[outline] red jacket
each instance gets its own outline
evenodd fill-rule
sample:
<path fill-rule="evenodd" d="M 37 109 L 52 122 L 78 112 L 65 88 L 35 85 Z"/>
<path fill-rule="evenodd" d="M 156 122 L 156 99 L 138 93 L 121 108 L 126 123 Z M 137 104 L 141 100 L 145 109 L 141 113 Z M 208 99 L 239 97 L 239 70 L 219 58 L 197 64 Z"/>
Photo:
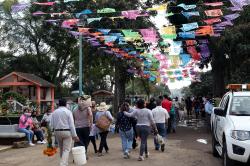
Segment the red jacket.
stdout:
<path fill-rule="evenodd" d="M 162 107 L 165 108 L 169 113 L 170 111 L 172 106 L 172 102 L 166 99 L 165 98 L 162 102 Z"/>

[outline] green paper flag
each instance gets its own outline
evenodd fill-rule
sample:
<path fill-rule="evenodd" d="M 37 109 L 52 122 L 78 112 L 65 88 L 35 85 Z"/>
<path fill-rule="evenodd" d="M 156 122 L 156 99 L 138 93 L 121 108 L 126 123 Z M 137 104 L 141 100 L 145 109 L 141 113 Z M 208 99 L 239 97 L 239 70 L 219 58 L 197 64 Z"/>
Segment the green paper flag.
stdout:
<path fill-rule="evenodd" d="M 97 10 L 97 13 L 112 13 L 116 12 L 116 10 L 112 8 L 105 8 Z"/>

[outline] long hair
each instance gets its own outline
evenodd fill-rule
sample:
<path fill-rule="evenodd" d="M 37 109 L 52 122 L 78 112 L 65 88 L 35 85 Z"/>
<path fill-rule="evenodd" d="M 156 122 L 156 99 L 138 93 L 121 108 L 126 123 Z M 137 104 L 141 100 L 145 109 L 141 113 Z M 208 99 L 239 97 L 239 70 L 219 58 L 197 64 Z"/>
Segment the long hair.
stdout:
<path fill-rule="evenodd" d="M 129 104 L 126 102 L 125 102 L 121 105 L 120 110 L 122 112 L 128 112 L 129 110 Z"/>

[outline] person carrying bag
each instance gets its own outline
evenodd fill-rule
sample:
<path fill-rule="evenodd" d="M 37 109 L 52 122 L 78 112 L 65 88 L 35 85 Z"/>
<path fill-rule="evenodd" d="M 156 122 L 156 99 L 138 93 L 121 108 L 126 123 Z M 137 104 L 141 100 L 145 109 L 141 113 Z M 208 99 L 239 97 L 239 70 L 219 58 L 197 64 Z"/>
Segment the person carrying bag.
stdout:
<path fill-rule="evenodd" d="M 103 156 L 102 152 L 104 147 L 107 154 L 109 150 L 107 143 L 107 136 L 109 132 L 109 128 L 111 124 L 114 119 L 111 114 L 110 111 L 106 110 L 108 109 L 107 106 L 105 102 L 101 102 L 99 107 L 98 108 L 98 112 L 96 114 L 96 118 L 95 116 L 96 122 L 96 126 L 99 130 L 99 132 L 101 139 L 99 148 L 98 153 L 98 157 Z"/>

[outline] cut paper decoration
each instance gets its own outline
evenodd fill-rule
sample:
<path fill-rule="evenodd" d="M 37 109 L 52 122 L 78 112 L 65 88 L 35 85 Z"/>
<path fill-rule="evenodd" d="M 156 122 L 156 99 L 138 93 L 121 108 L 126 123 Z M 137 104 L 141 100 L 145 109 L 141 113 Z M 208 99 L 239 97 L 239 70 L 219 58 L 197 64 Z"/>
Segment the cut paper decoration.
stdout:
<path fill-rule="evenodd" d="M 229 26 L 233 26 L 233 23 L 229 20 L 225 21 L 214 25 L 216 27 L 222 27 Z"/>
<path fill-rule="evenodd" d="M 156 29 L 151 28 L 149 29 L 140 29 L 140 33 L 141 33 L 146 44 L 147 43 L 156 43 L 158 41 L 157 34 L 155 30 Z"/>
<path fill-rule="evenodd" d="M 44 6 L 52 6 L 57 2 L 33 2 L 33 4 Z"/>
<path fill-rule="evenodd" d="M 210 35 L 210 36 L 214 34 L 213 27 L 209 25 L 205 26 L 200 26 L 200 29 L 199 29 L 195 31 L 195 35 L 200 36 L 205 36 Z"/>
<path fill-rule="evenodd" d="M 86 9 L 80 12 L 81 13 L 76 13 L 76 17 L 78 18 L 82 15 L 86 15 L 94 13 L 90 10 L 88 9 Z"/>
<path fill-rule="evenodd" d="M 190 18 L 194 16 L 200 16 L 200 13 L 197 11 L 193 11 L 195 12 L 182 12 L 182 13 L 185 17 L 189 19 Z"/>
<path fill-rule="evenodd" d="M 223 14 L 221 9 L 215 9 L 211 10 L 205 10 L 205 14 L 209 17 L 216 17 L 224 15 Z"/>
<path fill-rule="evenodd" d="M 122 11 L 122 16 L 126 17 L 124 18 L 132 19 L 136 20 L 138 18 L 136 17 L 143 16 L 149 16 L 147 13 L 143 14 L 142 15 L 140 10 L 130 10 L 128 11 Z"/>
<path fill-rule="evenodd" d="M 195 29 L 197 29 L 199 26 L 197 22 L 193 22 L 195 23 L 182 24 L 182 28 L 179 29 L 182 29 L 184 31 L 189 31 Z"/>
<path fill-rule="evenodd" d="M 78 1 L 80 0 L 64 0 L 64 3 L 71 2 Z"/>
<path fill-rule="evenodd" d="M 197 44 L 197 41 L 195 40 L 186 40 L 186 46 L 193 46 Z"/>
<path fill-rule="evenodd" d="M 204 5 L 209 6 L 215 7 L 219 6 L 223 6 L 224 5 L 223 2 L 214 2 L 212 3 L 204 3 Z"/>
<path fill-rule="evenodd" d="M 166 11 L 167 9 L 168 4 L 167 6 L 167 4 L 164 4 L 151 8 L 146 9 L 149 11 Z"/>
<path fill-rule="evenodd" d="M 98 29 L 98 31 L 99 31 L 105 35 L 109 35 L 107 34 L 112 30 L 110 29 Z M 112 35 L 111 34 L 111 36 L 112 36 Z M 115 34 L 115 36 L 116 36 L 116 35 Z"/>
<path fill-rule="evenodd" d="M 207 58 L 211 55 L 210 54 L 209 48 L 207 44 L 201 44 L 198 46 L 200 49 L 200 53 L 201 57 L 206 58 Z"/>
<path fill-rule="evenodd" d="M 170 46 L 170 50 L 169 55 L 178 55 L 182 53 L 183 53 L 182 42 L 180 41 L 173 41 Z"/>
<path fill-rule="evenodd" d="M 229 8 L 229 9 L 235 12 L 236 11 L 243 11 L 243 8 L 236 6 L 232 7 Z"/>
<path fill-rule="evenodd" d="M 103 18 L 101 17 L 97 18 L 88 18 L 87 21 L 88 25 L 89 24 L 95 21 L 99 21 Z"/>
<path fill-rule="evenodd" d="M 34 16 L 42 15 L 47 14 L 41 11 L 38 11 L 31 14 Z"/>
<path fill-rule="evenodd" d="M 62 22 L 62 27 L 65 28 L 70 28 L 68 29 L 74 28 L 72 26 L 76 25 L 79 21 L 79 19 L 69 19 Z"/>
<path fill-rule="evenodd" d="M 194 9 L 198 6 L 194 5 L 186 5 L 183 3 L 182 3 L 176 6 L 182 7 L 185 11 L 186 10 Z"/>
<path fill-rule="evenodd" d="M 235 13 L 233 14 L 226 15 L 223 17 L 227 20 L 233 21 L 234 20 L 238 18 L 239 16 L 240 18 L 240 14 L 239 13 Z"/>
<path fill-rule="evenodd" d="M 137 32 L 132 32 L 132 30 L 122 30 L 123 33 L 125 37 L 126 42 L 127 41 L 132 41 L 140 39 L 139 40 L 141 39 L 141 35 Z"/>
<path fill-rule="evenodd" d="M 189 54 L 180 54 L 180 58 L 182 63 L 181 65 L 182 67 L 186 67 L 187 65 L 191 60 L 191 55 Z"/>
<path fill-rule="evenodd" d="M 203 20 L 206 24 L 211 25 L 215 23 L 218 23 L 222 21 L 220 18 L 211 18 L 213 19 L 209 19 Z"/>
<path fill-rule="evenodd" d="M 105 8 L 97 10 L 97 13 L 114 13 L 117 11 L 115 9 L 111 8 Z"/>
<path fill-rule="evenodd" d="M 164 27 L 160 29 L 161 37 L 164 39 L 175 39 L 177 37 L 176 32 L 176 27 L 174 26 L 166 26 L 168 27 Z"/>
<path fill-rule="evenodd" d="M 15 4 L 11 6 L 11 12 L 13 13 L 17 13 L 23 11 L 29 7 L 30 7 L 30 4 L 28 3 L 17 3 L 19 4 Z"/>
<path fill-rule="evenodd" d="M 187 48 L 187 52 L 191 55 L 194 60 L 198 60 L 199 61 L 201 59 L 200 54 L 199 54 L 194 46 L 190 46 L 188 47 Z"/>
<path fill-rule="evenodd" d="M 180 38 L 188 39 L 191 38 L 189 39 L 194 39 L 195 37 L 195 32 L 193 31 L 189 31 L 191 32 L 179 32 L 178 34 Z"/>

